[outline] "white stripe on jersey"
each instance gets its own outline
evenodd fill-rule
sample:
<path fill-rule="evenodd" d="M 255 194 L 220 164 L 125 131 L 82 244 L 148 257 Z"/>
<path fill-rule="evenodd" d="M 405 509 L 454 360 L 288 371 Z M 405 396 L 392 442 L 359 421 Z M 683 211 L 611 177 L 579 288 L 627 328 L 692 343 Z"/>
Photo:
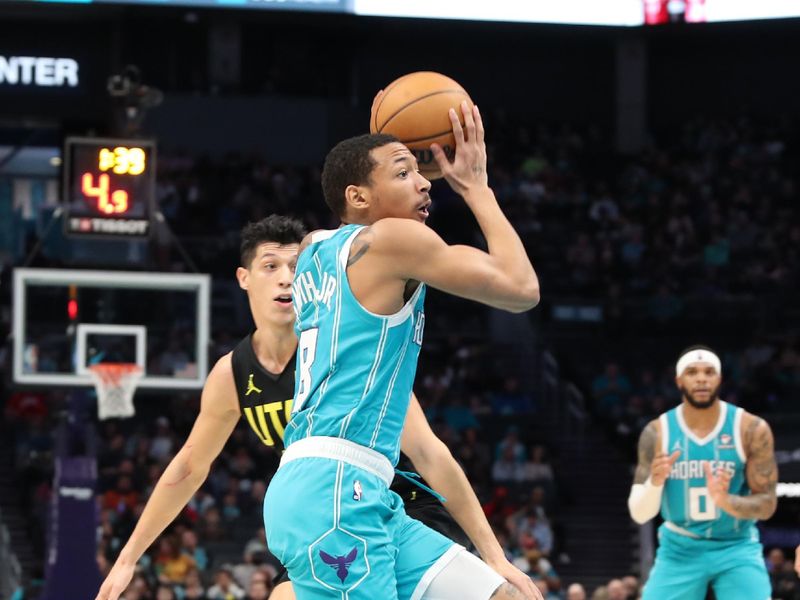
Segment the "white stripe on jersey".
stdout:
<path fill-rule="evenodd" d="M 374 448 L 377 441 L 378 434 L 385 416 L 400 368 L 403 364 L 403 361 L 409 344 L 410 338 L 407 338 L 405 342 L 399 359 L 390 380 L 381 410 L 379 418 L 370 443 L 370 448 Z"/>

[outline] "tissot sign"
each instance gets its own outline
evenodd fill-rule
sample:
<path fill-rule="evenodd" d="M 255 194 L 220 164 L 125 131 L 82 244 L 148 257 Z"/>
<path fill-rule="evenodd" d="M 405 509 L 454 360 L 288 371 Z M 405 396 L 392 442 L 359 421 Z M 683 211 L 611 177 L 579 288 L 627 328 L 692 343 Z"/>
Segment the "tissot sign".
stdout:
<path fill-rule="evenodd" d="M 8 56 L 0 54 L 0 88 L 10 87 L 21 88 L 77 88 L 80 82 L 79 63 L 72 58 L 29 56 Z"/>

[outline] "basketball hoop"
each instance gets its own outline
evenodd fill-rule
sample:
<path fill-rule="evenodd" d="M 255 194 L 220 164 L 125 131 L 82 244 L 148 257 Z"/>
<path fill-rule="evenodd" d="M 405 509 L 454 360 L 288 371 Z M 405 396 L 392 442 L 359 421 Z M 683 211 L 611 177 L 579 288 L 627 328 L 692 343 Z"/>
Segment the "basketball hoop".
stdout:
<path fill-rule="evenodd" d="M 98 405 L 98 418 L 102 420 L 110 418 L 125 418 L 133 416 L 135 412 L 133 398 L 136 387 L 143 374 L 143 369 L 135 363 L 100 363 L 89 366 L 89 371 L 94 383 L 97 395 Z"/>

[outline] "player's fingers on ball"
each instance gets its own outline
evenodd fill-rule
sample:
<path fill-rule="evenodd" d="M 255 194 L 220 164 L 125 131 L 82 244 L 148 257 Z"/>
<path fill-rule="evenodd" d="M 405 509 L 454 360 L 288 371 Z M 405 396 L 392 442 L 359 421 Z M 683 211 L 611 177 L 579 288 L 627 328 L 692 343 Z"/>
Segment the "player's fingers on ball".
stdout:
<path fill-rule="evenodd" d="M 455 110 L 451 108 L 449 111 L 449 117 L 451 121 L 452 128 L 454 135 L 456 143 L 456 147 L 459 148 L 463 146 L 465 142 L 463 129 L 460 122 L 457 114 Z"/>
<path fill-rule="evenodd" d="M 464 117 L 465 126 L 467 133 L 467 140 L 473 143 L 476 139 L 476 128 L 473 113 L 466 101 L 462 101 L 461 106 L 462 113 Z"/>
<path fill-rule="evenodd" d="M 485 134 L 484 125 L 477 105 L 473 105 L 473 109 L 472 109 L 474 121 L 475 121 L 477 141 L 480 145 L 484 143 L 484 138 Z"/>
<path fill-rule="evenodd" d="M 439 167 L 443 174 L 449 172 L 450 168 L 450 163 L 445 153 L 439 144 L 433 143 L 430 148 L 437 163 Z"/>

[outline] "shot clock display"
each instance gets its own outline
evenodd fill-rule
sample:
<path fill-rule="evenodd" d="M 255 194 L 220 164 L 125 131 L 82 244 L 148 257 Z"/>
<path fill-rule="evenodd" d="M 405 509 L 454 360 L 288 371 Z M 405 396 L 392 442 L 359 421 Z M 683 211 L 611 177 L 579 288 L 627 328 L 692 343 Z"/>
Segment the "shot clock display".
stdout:
<path fill-rule="evenodd" d="M 154 203 L 155 177 L 155 143 L 149 140 L 86 138 L 68 138 L 65 143 L 63 179 L 64 183 L 63 196 L 66 207 L 65 229 L 68 234 L 83 236 L 140 237 L 149 235 L 152 211 Z"/>

